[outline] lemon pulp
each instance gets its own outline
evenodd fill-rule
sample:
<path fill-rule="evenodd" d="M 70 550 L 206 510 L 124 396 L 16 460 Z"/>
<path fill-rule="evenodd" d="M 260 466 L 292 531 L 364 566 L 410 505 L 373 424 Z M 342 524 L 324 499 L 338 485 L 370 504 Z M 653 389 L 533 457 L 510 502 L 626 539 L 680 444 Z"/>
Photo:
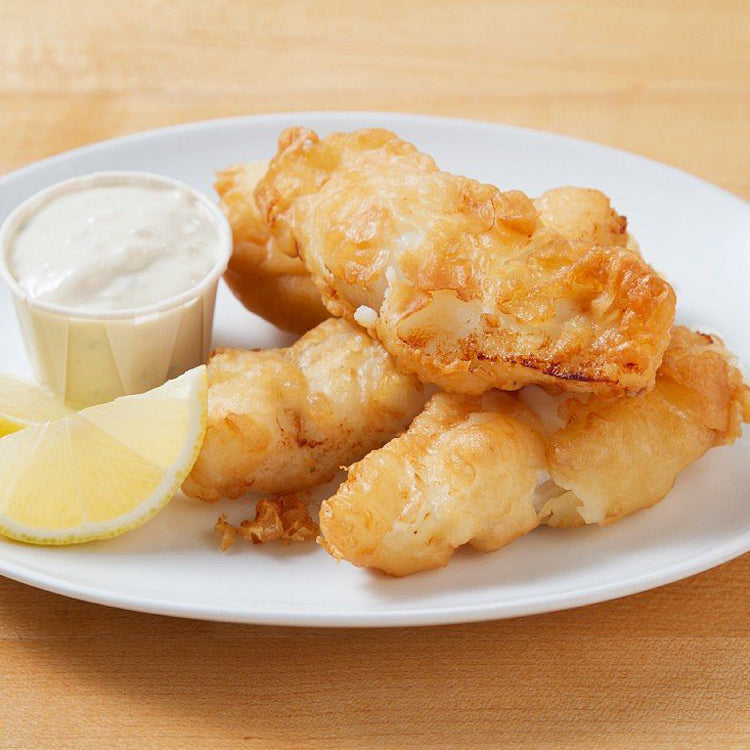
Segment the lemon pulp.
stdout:
<path fill-rule="evenodd" d="M 192 468 L 202 444 L 206 422 L 206 366 L 201 366 L 147 393 L 124 397 L 74 413 L 67 412 L 59 419 L 28 427 L 0 439 L 0 534 L 19 540 L 39 544 L 68 544 L 116 536 L 144 523 L 166 505 Z"/>
<path fill-rule="evenodd" d="M 61 418 L 71 413 L 54 395 L 44 389 L 11 376 L 0 374 L 0 437 L 14 432 L 33 424 Z"/>

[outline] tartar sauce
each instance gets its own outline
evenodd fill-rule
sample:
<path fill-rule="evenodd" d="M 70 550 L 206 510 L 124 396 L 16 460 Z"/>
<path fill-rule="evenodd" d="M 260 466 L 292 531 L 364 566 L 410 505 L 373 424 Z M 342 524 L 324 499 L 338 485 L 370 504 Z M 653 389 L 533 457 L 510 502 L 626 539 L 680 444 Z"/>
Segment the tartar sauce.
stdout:
<path fill-rule="evenodd" d="M 216 227 L 194 196 L 181 188 L 144 183 L 93 187 L 64 192 L 43 205 L 22 224 L 11 241 L 9 269 L 21 287 L 33 298 L 87 312 L 114 311 L 151 306 L 185 292 L 200 283 L 216 264 L 219 254 L 219 237 Z"/>

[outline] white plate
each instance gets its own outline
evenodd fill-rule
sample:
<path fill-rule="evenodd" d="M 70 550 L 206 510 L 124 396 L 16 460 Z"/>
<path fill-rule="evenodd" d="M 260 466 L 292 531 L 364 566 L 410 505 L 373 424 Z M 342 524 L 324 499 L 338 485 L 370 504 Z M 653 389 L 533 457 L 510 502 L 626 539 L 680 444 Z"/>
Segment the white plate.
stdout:
<path fill-rule="evenodd" d="M 538 530 L 490 556 L 462 549 L 446 569 L 395 580 L 337 563 L 313 544 L 279 548 L 238 543 L 229 555 L 221 554 L 211 527 L 220 511 L 235 519 L 248 516 L 248 505 L 241 501 L 210 506 L 178 496 L 162 514 L 144 527 L 115 540 L 65 548 L 38 548 L 0 540 L 0 573 L 35 586 L 85 600 L 148 612 L 219 620 L 275 624 L 372 626 L 431 624 L 499 618 L 572 607 L 634 593 L 697 573 L 750 550 L 750 436 L 731 447 L 714 450 L 682 474 L 666 501 L 607 529 Z M 620 211 L 626 214 L 647 258 L 670 278 L 678 292 L 680 321 L 715 327 L 744 361 L 750 361 L 750 341 L 745 331 L 750 317 L 750 206 L 736 197 L 684 173 L 643 158 L 601 146 L 544 133 L 476 122 L 416 116 L 369 113 L 293 113 L 208 122 L 159 130 L 78 149 L 31 166 L 0 179 L 0 219 L 28 195 L 56 181 L 93 170 L 139 169 L 167 174 L 210 192 L 213 171 L 234 161 L 267 158 L 282 127 L 301 123 L 322 132 L 368 126 L 387 126 L 436 157 L 443 168 L 534 195 L 553 185 L 574 184 L 599 187 L 609 194 Z M 291 340 L 245 311 L 225 289 L 220 289 L 214 341 L 220 345 L 265 346 Z M 0 348 L 0 369 L 25 374 L 27 365 L 6 290 L 0 291 L 0 318 L 4 331 Z"/>

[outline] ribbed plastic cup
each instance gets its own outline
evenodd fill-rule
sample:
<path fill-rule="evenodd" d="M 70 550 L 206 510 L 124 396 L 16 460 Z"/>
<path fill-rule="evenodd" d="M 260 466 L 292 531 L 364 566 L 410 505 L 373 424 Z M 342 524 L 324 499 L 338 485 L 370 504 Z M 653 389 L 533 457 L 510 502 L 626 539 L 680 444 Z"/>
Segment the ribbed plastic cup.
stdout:
<path fill-rule="evenodd" d="M 232 248 L 231 229 L 221 210 L 203 194 L 177 180 L 142 172 L 100 172 L 58 183 L 32 196 L 14 210 L 0 227 L 0 274 L 12 291 L 16 313 L 27 352 L 37 380 L 54 391 L 75 409 L 104 402 L 122 395 L 145 392 L 205 361 L 209 353 L 218 279 L 226 269 Z M 199 283 L 185 292 L 147 307 L 91 312 L 40 300 L 28 294 L 11 272 L 10 255 L 14 238 L 24 222 L 43 206 L 65 192 L 107 186 L 125 185 L 180 189 L 188 193 L 215 228 L 217 234 L 216 263 Z"/>

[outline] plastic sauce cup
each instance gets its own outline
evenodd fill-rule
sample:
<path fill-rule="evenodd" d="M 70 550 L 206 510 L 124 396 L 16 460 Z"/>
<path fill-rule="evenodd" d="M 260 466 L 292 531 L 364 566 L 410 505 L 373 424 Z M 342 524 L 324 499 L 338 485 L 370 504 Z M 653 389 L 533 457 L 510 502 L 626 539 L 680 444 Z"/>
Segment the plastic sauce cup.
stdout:
<path fill-rule="evenodd" d="M 143 172 L 99 172 L 58 183 L 30 197 L 9 215 L 0 229 L 0 274 L 12 291 L 15 307 L 25 346 L 37 380 L 61 396 L 70 407 L 79 408 L 111 400 L 122 395 L 145 392 L 205 361 L 209 353 L 217 284 L 228 263 L 232 247 L 232 231 L 222 211 L 203 194 L 177 180 Z M 10 269 L 10 254 L 15 236 L 26 220 L 46 204 L 65 192 L 105 186 L 125 186 L 133 184 L 161 188 L 177 188 L 188 193 L 217 231 L 216 263 L 199 283 L 186 291 L 146 307 L 90 312 L 34 298 L 20 285 Z"/>

